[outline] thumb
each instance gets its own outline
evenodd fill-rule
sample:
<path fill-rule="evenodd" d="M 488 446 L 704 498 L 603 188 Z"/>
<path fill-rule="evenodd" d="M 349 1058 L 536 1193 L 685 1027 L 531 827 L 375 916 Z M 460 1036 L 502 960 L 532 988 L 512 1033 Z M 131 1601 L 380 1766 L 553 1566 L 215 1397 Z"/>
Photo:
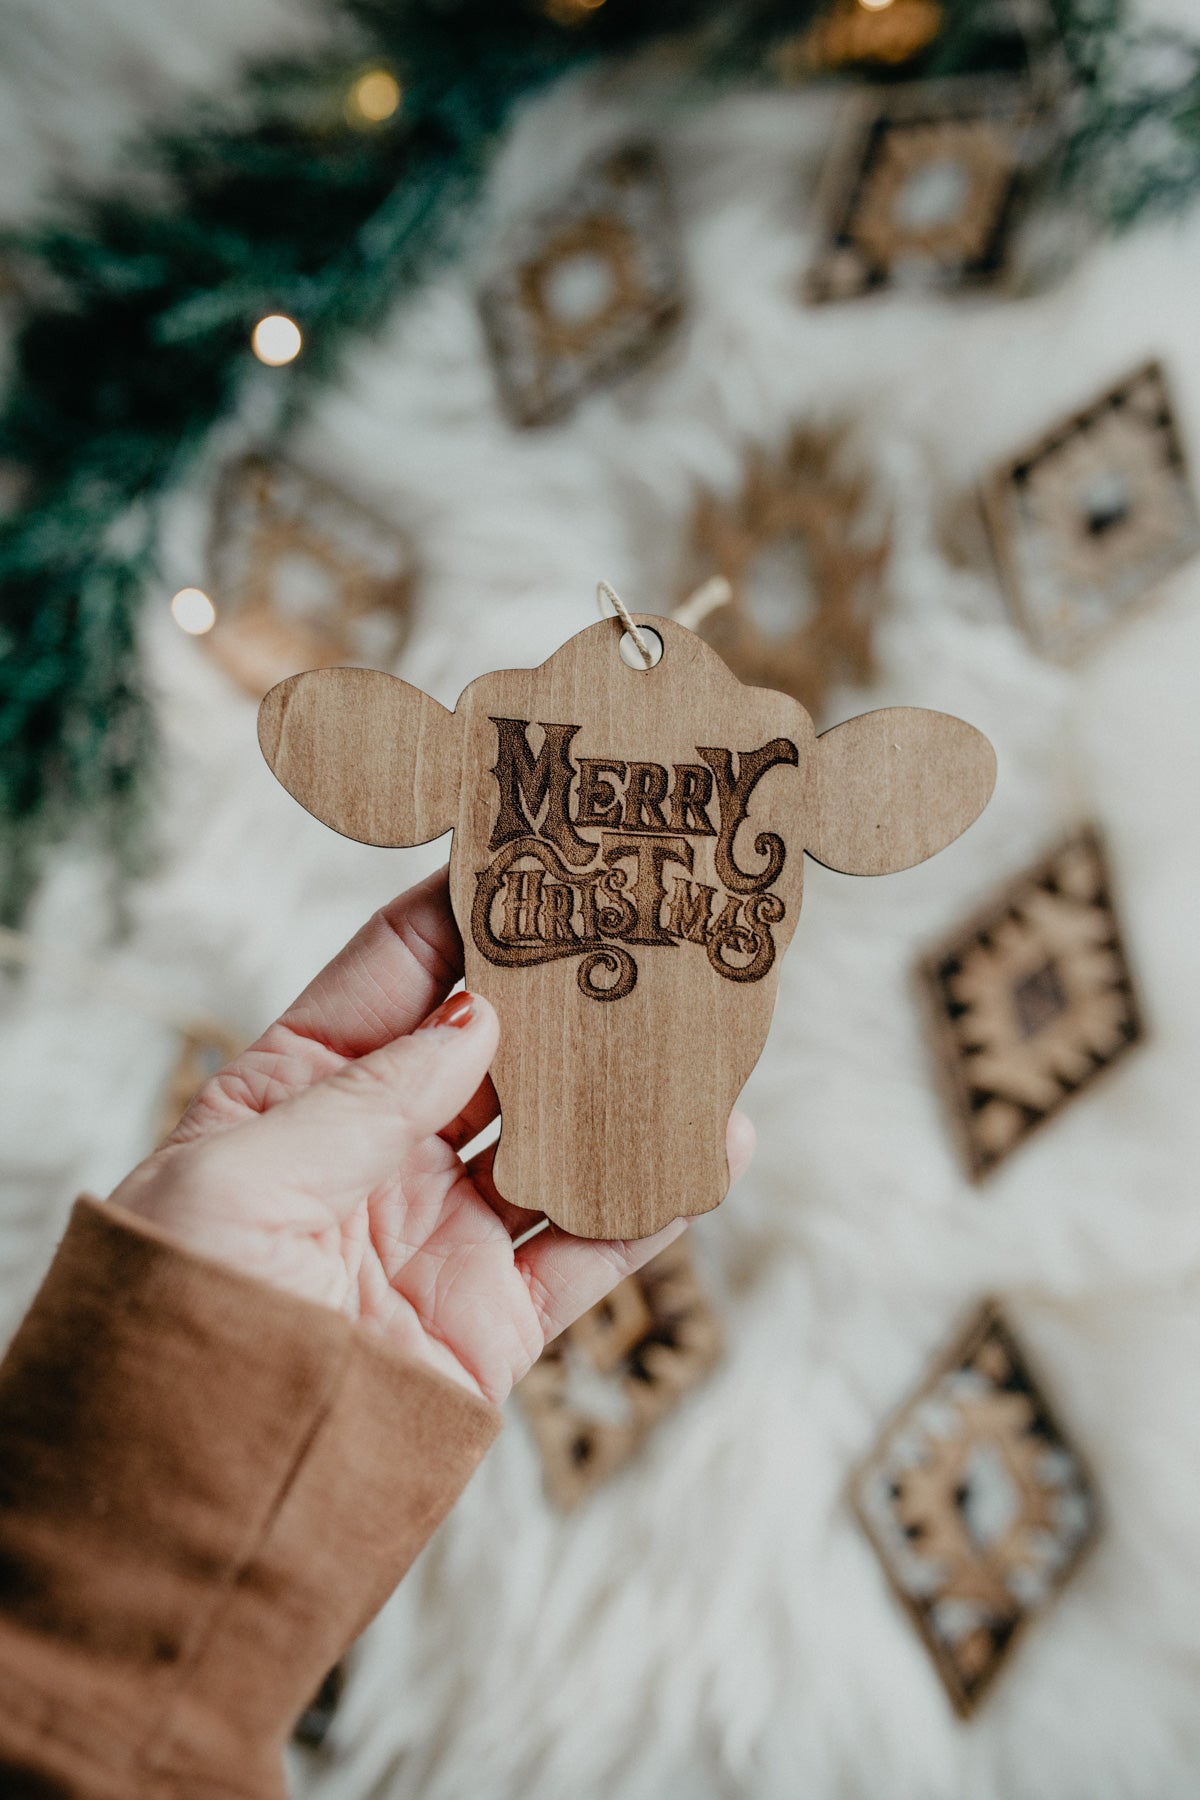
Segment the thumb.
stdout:
<path fill-rule="evenodd" d="M 255 1153 L 275 1182 L 288 1181 L 336 1206 L 342 1197 L 357 1203 L 365 1189 L 396 1174 L 398 1163 L 413 1146 L 443 1129 L 465 1106 L 482 1083 L 497 1048 L 499 1029 L 495 1011 L 482 997 L 461 992 L 450 997 L 415 1032 L 345 1064 L 332 1075 L 270 1110 L 254 1123 Z"/>

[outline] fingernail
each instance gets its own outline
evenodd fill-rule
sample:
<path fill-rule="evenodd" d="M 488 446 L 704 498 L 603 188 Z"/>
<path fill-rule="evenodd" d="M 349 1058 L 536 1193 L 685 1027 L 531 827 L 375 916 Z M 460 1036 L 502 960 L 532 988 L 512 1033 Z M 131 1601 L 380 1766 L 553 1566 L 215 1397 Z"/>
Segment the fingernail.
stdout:
<path fill-rule="evenodd" d="M 474 1011 L 473 997 L 469 992 L 463 991 L 448 997 L 418 1026 L 417 1030 L 439 1027 L 465 1028 L 471 1021 Z"/>

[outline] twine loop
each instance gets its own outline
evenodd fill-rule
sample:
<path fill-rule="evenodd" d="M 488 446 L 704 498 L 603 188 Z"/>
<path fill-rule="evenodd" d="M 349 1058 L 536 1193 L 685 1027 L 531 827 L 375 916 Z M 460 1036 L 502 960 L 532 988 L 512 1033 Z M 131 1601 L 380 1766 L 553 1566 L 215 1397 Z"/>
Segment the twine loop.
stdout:
<path fill-rule="evenodd" d="M 653 650 L 620 597 L 607 581 L 601 580 L 597 584 L 597 604 L 602 617 L 608 617 L 605 606 L 606 600 L 616 617 L 622 624 L 633 642 L 647 669 L 652 667 L 655 659 Z"/>

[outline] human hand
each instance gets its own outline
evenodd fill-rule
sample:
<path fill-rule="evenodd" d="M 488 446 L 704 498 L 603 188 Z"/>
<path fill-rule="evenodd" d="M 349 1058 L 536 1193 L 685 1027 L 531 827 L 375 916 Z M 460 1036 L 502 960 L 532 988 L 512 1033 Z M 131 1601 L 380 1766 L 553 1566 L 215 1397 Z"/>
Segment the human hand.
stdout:
<path fill-rule="evenodd" d="M 462 974 L 462 952 L 442 871 L 383 908 L 253 1046 L 205 1084 L 172 1134 L 110 1196 L 114 1204 L 149 1220 L 186 1246 L 302 1298 L 332 1306 L 379 1332 L 394 1346 L 498 1404 L 559 1332 L 680 1233 L 682 1220 L 646 1240 L 616 1243 L 578 1239 L 496 1194 L 490 1147 L 464 1163 L 459 1154 L 499 1113 L 488 1070 L 498 1042 L 497 1015 L 480 996 L 446 995 Z M 753 1128 L 743 1114 L 732 1114 L 727 1145 L 732 1180 L 745 1171 L 753 1150 Z"/>

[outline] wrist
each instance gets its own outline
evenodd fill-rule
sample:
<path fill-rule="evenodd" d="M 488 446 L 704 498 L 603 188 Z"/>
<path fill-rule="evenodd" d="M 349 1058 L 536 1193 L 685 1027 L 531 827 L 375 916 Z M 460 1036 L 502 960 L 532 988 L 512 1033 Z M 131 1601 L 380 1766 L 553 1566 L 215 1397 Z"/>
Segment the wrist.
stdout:
<path fill-rule="evenodd" d="M 185 1145 L 160 1150 L 136 1169 L 109 1195 L 108 1204 L 142 1222 L 180 1248 L 262 1282 L 292 1297 L 343 1311 L 346 1284 L 340 1260 L 324 1256 L 312 1234 L 303 1234 L 285 1219 L 263 1217 L 259 1198 L 247 1208 L 218 1172 L 209 1167 L 201 1145 Z"/>

